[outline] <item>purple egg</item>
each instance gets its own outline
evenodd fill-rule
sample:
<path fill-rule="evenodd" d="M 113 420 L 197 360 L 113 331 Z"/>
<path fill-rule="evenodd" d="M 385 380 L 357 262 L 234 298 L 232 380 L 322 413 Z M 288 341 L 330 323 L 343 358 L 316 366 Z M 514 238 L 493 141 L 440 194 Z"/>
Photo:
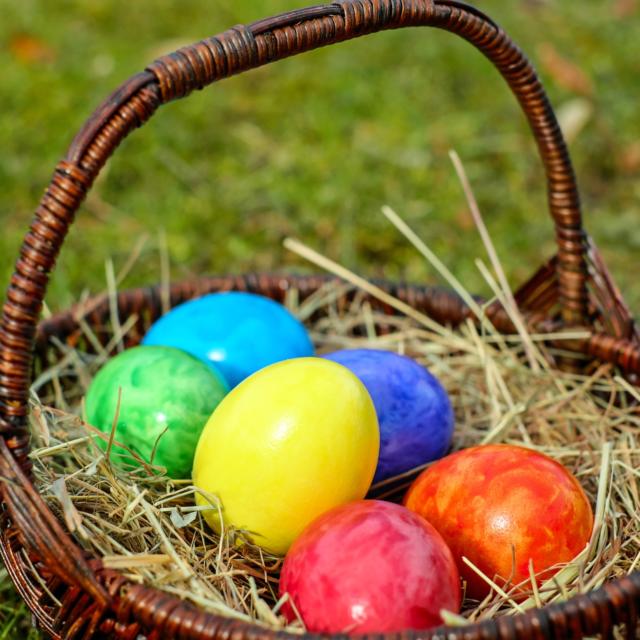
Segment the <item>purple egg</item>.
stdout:
<path fill-rule="evenodd" d="M 449 397 L 440 382 L 425 368 L 410 358 L 386 351 L 369 349 L 354 349 L 334 352 L 324 357 L 340 364 L 352 371 L 364 384 L 371 396 L 376 409 L 380 428 L 380 454 L 374 482 L 378 482 L 402 473 L 443 456 L 450 447 L 454 426 L 454 415 Z"/>

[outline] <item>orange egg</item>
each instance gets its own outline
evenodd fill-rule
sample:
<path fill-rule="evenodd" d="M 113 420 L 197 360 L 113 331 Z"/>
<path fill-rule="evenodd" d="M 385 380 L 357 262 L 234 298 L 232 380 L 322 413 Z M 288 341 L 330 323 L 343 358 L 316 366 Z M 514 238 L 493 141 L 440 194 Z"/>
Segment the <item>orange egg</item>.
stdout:
<path fill-rule="evenodd" d="M 508 445 L 486 445 L 463 450 L 444 458 L 423 472 L 415 481 L 405 496 L 405 505 L 431 523 L 443 537 L 454 554 L 461 576 L 467 581 L 467 595 L 481 600 L 491 590 L 487 583 L 462 561 L 463 555 L 499 586 L 520 584 L 530 576 L 529 565 L 530 560 L 540 581 L 551 577 L 553 566 L 571 561 L 588 544 L 593 526 L 593 514 L 589 501 L 577 480 L 565 467 L 547 456 L 526 448 Z M 523 585 L 522 595 L 531 585 Z"/>

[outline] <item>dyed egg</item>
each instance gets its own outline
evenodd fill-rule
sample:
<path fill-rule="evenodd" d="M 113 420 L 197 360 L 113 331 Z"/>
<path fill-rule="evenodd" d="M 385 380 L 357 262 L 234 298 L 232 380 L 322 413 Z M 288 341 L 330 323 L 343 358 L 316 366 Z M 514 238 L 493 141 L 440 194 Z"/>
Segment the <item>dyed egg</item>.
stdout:
<path fill-rule="evenodd" d="M 379 432 L 373 404 L 364 386 L 349 370 L 335 363 L 318 358 L 302 358 L 277 363 L 258 372 L 236 387 L 220 404 L 205 427 L 196 451 L 193 472 L 194 485 L 221 500 L 224 523 L 247 531 L 258 545 L 276 554 L 283 554 L 307 524 L 320 514 L 338 505 L 363 498 L 368 490 L 375 470 L 379 447 Z M 217 509 L 204 511 L 205 517 L 216 530 L 221 529 Z M 197 496 L 198 504 L 208 504 L 202 496 Z"/>
<path fill-rule="evenodd" d="M 457 613 L 460 607 L 460 580 L 453 556 L 438 532 L 428 523 L 402 506 L 386 502 L 372 500 L 361 501 L 338 507 L 324 514 L 310 524 L 292 546 L 283 565 L 279 587 L 281 596 L 287 593 L 310 633 L 341 633 L 398 632 L 411 629 L 426 629 L 442 624 L 441 609 Z M 295 619 L 294 610 L 287 601 L 282 610 L 290 621 Z"/>
<path fill-rule="evenodd" d="M 572 560 L 588 544 L 593 526 L 593 516 L 590 504 L 581 486 L 568 470 L 552 459 L 533 450 L 509 445 L 488 445 L 462 450 L 439 461 L 421 474 L 410 488 L 405 498 L 406 506 L 428 520 L 441 534 L 453 552 L 461 575 L 467 582 L 467 592 L 472 598 L 481 599 L 491 591 L 486 582 L 461 560 L 466 557 L 487 576 L 501 585 L 511 578 L 511 584 L 516 585 L 530 578 L 529 561 L 533 562 L 534 571 L 543 580 L 552 576 L 551 567 Z"/>
<path fill-rule="evenodd" d="M 335 352 L 324 357 L 341 364 L 351 370 L 364 384 L 371 396 L 375 406 L 380 428 L 380 455 L 374 481 L 378 482 L 402 473 L 443 456 L 449 448 L 453 434 L 454 424 L 454 415 L 449 397 L 439 381 L 422 366 L 410 358 L 386 351 L 367 349 L 355 349 Z"/>
<path fill-rule="evenodd" d="M 266 366 L 282 360 L 313 355 L 314 348 L 304 327 L 292 314 L 281 305 L 265 297 L 245 292 L 225 292 L 212 294 L 187 302 L 176 307 L 154 324 L 141 342 L 146 345 L 161 345 L 177 347 L 212 365 L 223 374 L 231 388 L 253 373 Z"/>
<path fill-rule="evenodd" d="M 177 349 L 166 347 L 136 347 L 123 352 L 112 359 L 100 370 L 92 382 L 86 396 L 86 412 L 89 423 L 110 435 L 116 413 L 118 418 L 114 439 L 136 453 L 144 460 L 166 468 L 168 476 L 176 479 L 189 477 L 198 440 L 208 418 L 229 389 L 223 377 L 192 356 Z M 123 454 L 131 459 L 130 455 L 120 447 L 113 447 L 111 455 Z M 120 388 L 121 392 L 119 408 L 118 401 Z"/>

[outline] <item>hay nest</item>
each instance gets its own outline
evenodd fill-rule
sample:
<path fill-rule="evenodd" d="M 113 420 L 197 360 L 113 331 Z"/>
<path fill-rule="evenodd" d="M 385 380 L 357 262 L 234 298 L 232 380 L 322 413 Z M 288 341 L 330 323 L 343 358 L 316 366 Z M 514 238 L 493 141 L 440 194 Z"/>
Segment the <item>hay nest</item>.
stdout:
<path fill-rule="evenodd" d="M 534 448 L 561 462 L 575 474 L 588 494 L 595 513 L 595 526 L 589 546 L 550 580 L 538 580 L 533 574 L 525 587 L 530 597 L 511 599 L 516 584 L 501 588 L 484 575 L 493 588 L 484 602 L 465 601 L 462 615 L 444 614 L 447 623 L 460 625 L 555 602 L 595 588 L 640 566 L 640 419 L 637 408 L 640 392 L 605 365 L 585 376 L 560 372 L 549 364 L 558 354 L 548 348 L 549 341 L 582 337 L 578 334 L 540 335 L 529 333 L 519 318 L 497 263 L 493 262 L 495 277 L 484 267 L 486 278 L 517 324 L 518 335 L 500 336 L 468 294 L 391 211 L 386 212 L 390 218 L 474 307 L 476 318 L 454 331 L 436 323 L 298 243 L 289 240 L 287 246 L 345 279 L 344 284 L 330 283 L 301 304 L 292 290 L 287 306 L 306 323 L 319 354 L 341 348 L 367 347 L 394 351 L 411 356 L 440 378 L 451 396 L 456 415 L 455 450 L 481 443 L 512 443 Z M 85 550 L 103 558 L 105 566 L 121 570 L 128 578 L 186 599 L 212 612 L 298 632 L 304 628 L 300 621 L 288 626 L 280 612 L 277 583 L 282 560 L 268 555 L 247 541 L 243 531 L 226 531 L 219 537 L 203 522 L 202 507 L 194 507 L 194 486 L 169 479 L 160 470 L 147 464 L 126 469 L 113 465 L 95 440 L 106 437 L 82 421 L 82 397 L 93 375 L 111 354 L 89 355 L 59 345 L 65 352 L 59 363 L 35 381 L 32 418 L 35 444 L 32 457 L 37 485 L 45 499 Z M 371 495 L 383 498 L 398 497 L 416 473 L 373 487 Z M 363 289 L 399 310 L 398 316 L 381 316 L 364 300 Z M 351 305 L 346 308 L 336 302 L 349 289 L 357 290 Z M 59 379 L 73 380 L 74 387 L 61 394 Z M 38 397 L 39 389 L 54 389 L 52 395 Z M 120 339 L 111 341 L 115 351 Z"/>

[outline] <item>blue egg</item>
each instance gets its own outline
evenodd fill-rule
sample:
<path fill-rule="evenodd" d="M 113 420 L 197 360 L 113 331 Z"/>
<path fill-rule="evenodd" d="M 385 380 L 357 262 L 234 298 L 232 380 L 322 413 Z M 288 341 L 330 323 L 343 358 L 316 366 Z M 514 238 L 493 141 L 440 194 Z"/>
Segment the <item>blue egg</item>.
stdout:
<path fill-rule="evenodd" d="M 179 348 L 195 356 L 222 373 L 231 388 L 258 370 L 279 361 L 299 357 L 313 356 L 314 348 L 303 324 L 281 305 L 265 297 L 245 292 L 226 292 L 210 294 L 181 304 L 153 324 L 141 344 L 168 346 Z"/>
<path fill-rule="evenodd" d="M 454 415 L 449 397 L 440 382 L 425 368 L 410 358 L 386 351 L 367 349 L 355 349 L 338 351 L 324 356 L 350 369 L 364 384 L 372 398 L 377 413 L 380 430 L 380 453 L 374 483 L 403 473 L 428 462 L 442 457 L 450 447 L 454 428 Z"/>

